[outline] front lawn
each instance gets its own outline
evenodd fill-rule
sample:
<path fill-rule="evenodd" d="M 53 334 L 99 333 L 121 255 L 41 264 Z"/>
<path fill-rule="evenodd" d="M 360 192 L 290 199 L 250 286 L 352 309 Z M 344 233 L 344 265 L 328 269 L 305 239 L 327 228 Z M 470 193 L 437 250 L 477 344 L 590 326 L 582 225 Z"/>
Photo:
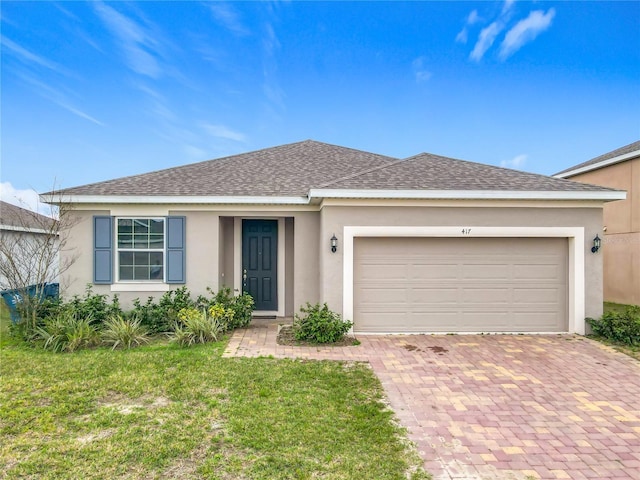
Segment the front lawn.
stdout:
<path fill-rule="evenodd" d="M 67 354 L 57 354 L 3 342 L 0 359 L 0 470 L 2 478 L 220 478 L 282 479 L 287 478 L 379 479 L 405 479 L 410 471 L 414 478 L 427 478 L 415 451 L 407 449 L 407 441 L 383 403 L 381 385 L 368 367 L 362 364 L 261 359 L 221 358 L 224 342 L 186 349 L 161 343 L 127 351 L 113 351 L 103 348 Z"/>

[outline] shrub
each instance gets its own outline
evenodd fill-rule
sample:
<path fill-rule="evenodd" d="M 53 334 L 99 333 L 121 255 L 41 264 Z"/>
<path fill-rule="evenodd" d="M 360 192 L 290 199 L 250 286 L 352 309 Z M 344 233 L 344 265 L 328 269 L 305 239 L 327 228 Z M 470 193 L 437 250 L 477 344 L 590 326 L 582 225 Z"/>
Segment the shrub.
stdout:
<path fill-rule="evenodd" d="M 126 318 L 121 315 L 113 315 L 104 322 L 104 328 L 101 332 L 101 337 L 104 344 L 112 346 L 113 349 L 119 348 L 129 349 L 149 342 L 148 330 L 143 326 L 138 318 Z"/>
<path fill-rule="evenodd" d="M 320 307 L 320 304 L 312 305 L 307 301 L 306 307 L 301 307 L 300 311 L 304 314 L 303 316 L 295 315 L 295 319 L 293 325 L 293 332 L 296 340 L 317 343 L 334 343 L 342 339 L 352 326 L 352 322 L 348 321 L 343 321 L 340 315 L 330 310 L 326 303 Z"/>
<path fill-rule="evenodd" d="M 215 305 L 220 305 L 225 308 L 233 310 L 233 316 L 229 319 L 225 326 L 225 330 L 232 330 L 238 328 L 244 328 L 251 322 L 254 305 L 254 299 L 246 292 L 238 296 L 233 295 L 231 289 L 227 287 L 223 287 L 216 294 L 209 288 L 206 289 L 212 295 L 211 299 L 204 296 L 199 296 L 195 302 L 197 307 L 208 309 Z"/>
<path fill-rule="evenodd" d="M 640 345 L 640 306 L 631 306 L 620 312 L 610 311 L 605 313 L 598 319 L 586 318 L 587 321 L 596 335 L 602 336 L 612 341 L 618 342 L 630 345 Z"/>
<path fill-rule="evenodd" d="M 153 297 L 148 297 L 147 302 L 143 305 L 139 299 L 133 300 L 134 308 L 131 314 L 139 319 L 142 325 L 148 328 L 151 333 L 162 333 L 171 331 L 172 327 L 178 319 L 178 314 L 181 310 L 193 307 L 195 304 L 191 298 L 189 291 L 184 286 L 174 290 L 164 293 L 156 304 Z"/>
<path fill-rule="evenodd" d="M 172 340 L 182 346 L 190 346 L 196 344 L 200 344 L 218 340 L 219 335 L 222 333 L 223 328 L 218 318 L 208 313 L 206 309 L 184 308 L 178 314 L 178 319 L 175 324 L 173 333 L 171 334 Z"/>
<path fill-rule="evenodd" d="M 251 321 L 255 303 L 251 295 L 247 293 L 242 293 L 244 294 L 234 297 L 230 306 L 234 313 L 233 318 L 233 322 L 231 329 L 247 327 Z"/>
<path fill-rule="evenodd" d="M 98 294 L 93 292 L 90 284 L 86 288 L 84 297 L 74 296 L 69 302 L 60 304 L 60 308 L 65 309 L 71 309 L 77 318 L 85 319 L 100 326 L 112 315 L 122 315 L 123 313 L 119 303 L 119 299 L 117 295 L 114 296 L 110 303 L 107 301 L 108 295 L 104 294 Z"/>
<path fill-rule="evenodd" d="M 228 331 L 233 329 L 235 311 L 231 308 L 225 308 L 225 306 L 221 304 L 213 304 L 206 312 L 208 313 L 209 317 L 216 321 L 220 326 L 222 332 Z"/>
<path fill-rule="evenodd" d="M 89 318 L 80 318 L 72 308 L 62 308 L 56 315 L 45 320 L 44 325 L 36 328 L 33 337 L 34 341 L 43 341 L 43 348 L 57 352 L 72 352 L 81 348 L 86 348 L 91 347 L 97 344 L 99 337 L 96 329 Z"/>

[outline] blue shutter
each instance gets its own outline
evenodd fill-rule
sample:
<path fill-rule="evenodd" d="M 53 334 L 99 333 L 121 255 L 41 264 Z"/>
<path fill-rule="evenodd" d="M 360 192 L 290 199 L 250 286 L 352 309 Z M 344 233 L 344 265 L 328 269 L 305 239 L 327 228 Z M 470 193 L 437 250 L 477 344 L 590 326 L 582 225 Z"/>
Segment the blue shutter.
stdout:
<path fill-rule="evenodd" d="M 172 284 L 186 284 L 185 261 L 186 240 L 185 236 L 186 232 L 186 217 L 180 216 L 171 216 L 166 219 L 167 223 L 166 254 L 166 282 Z"/>
<path fill-rule="evenodd" d="M 93 216 L 93 223 L 94 250 L 93 261 L 94 267 L 93 284 L 113 284 L 113 219 L 109 216 Z"/>

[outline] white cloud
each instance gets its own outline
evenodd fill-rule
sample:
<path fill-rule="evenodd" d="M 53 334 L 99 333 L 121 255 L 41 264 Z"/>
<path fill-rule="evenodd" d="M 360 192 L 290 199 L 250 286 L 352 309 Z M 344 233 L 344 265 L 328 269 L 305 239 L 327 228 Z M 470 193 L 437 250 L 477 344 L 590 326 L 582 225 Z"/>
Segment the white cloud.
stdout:
<path fill-rule="evenodd" d="M 184 145 L 184 150 L 189 157 L 195 160 L 202 161 L 205 157 L 206 159 L 207 152 L 204 150 L 200 148 L 196 147 L 192 145 Z"/>
<path fill-rule="evenodd" d="M 508 13 L 511 9 L 514 3 L 514 0 L 505 0 L 501 14 L 504 15 Z"/>
<path fill-rule="evenodd" d="M 271 22 L 266 22 L 264 26 L 264 34 L 262 38 L 263 56 L 263 79 L 262 90 L 268 102 L 268 108 L 282 111 L 285 107 L 284 99 L 285 93 L 280 86 L 278 79 L 278 69 L 277 54 L 281 45 Z"/>
<path fill-rule="evenodd" d="M 427 81 L 432 77 L 432 73 L 426 69 L 426 57 L 422 56 L 415 59 L 412 63 L 412 67 L 415 77 L 417 83 L 421 83 Z"/>
<path fill-rule="evenodd" d="M 223 125 L 202 124 L 202 128 L 210 135 L 214 137 L 241 142 L 246 142 L 246 136 L 239 132 L 233 130 Z"/>
<path fill-rule="evenodd" d="M 477 10 L 471 11 L 466 20 L 465 25 L 461 31 L 457 34 L 456 38 L 456 42 L 462 43 L 466 43 L 468 39 L 468 27 L 476 23 L 482 19 L 478 14 Z"/>
<path fill-rule="evenodd" d="M 525 164 L 528 157 L 526 154 L 520 154 L 509 160 L 505 160 L 501 161 L 501 167 L 516 169 L 521 169 Z"/>
<path fill-rule="evenodd" d="M 501 45 L 499 56 L 503 60 L 507 58 L 516 52 L 524 45 L 532 41 L 542 32 L 549 28 L 555 15 L 555 9 L 551 8 L 545 13 L 541 10 L 532 11 L 527 18 L 520 21 L 512 28 L 507 33 Z"/>
<path fill-rule="evenodd" d="M 0 199 L 8 203 L 36 212 L 46 215 L 52 216 L 52 207 L 39 201 L 39 195 L 34 189 L 17 189 L 9 182 L 0 182 Z"/>
<path fill-rule="evenodd" d="M 22 62 L 28 65 L 36 64 L 58 73 L 66 74 L 66 70 L 61 66 L 30 51 L 21 46 L 4 36 L 0 36 L 0 40 L 3 46 L 17 58 Z"/>
<path fill-rule="evenodd" d="M 20 74 L 19 77 L 31 85 L 37 94 L 73 114 L 79 117 L 101 126 L 105 126 L 105 124 L 99 120 L 83 111 L 75 107 L 65 94 L 50 86 L 28 75 Z"/>
<path fill-rule="evenodd" d="M 497 21 L 492 23 L 481 31 L 478 39 L 474 48 L 470 54 L 470 58 L 476 61 L 480 61 L 486 52 L 493 44 L 497 36 L 504 28 L 504 23 Z"/>
<path fill-rule="evenodd" d="M 242 23 L 236 10 L 228 3 L 210 3 L 208 6 L 214 18 L 223 26 L 237 35 L 244 36 L 248 35 L 250 32 Z"/>
<path fill-rule="evenodd" d="M 148 76 L 155 79 L 159 77 L 162 71 L 155 56 L 150 52 L 157 46 L 158 42 L 140 25 L 130 18 L 122 14 L 111 7 L 101 2 L 95 2 L 94 7 L 99 17 L 116 38 L 119 40 L 127 62 L 130 68 L 137 73 Z"/>

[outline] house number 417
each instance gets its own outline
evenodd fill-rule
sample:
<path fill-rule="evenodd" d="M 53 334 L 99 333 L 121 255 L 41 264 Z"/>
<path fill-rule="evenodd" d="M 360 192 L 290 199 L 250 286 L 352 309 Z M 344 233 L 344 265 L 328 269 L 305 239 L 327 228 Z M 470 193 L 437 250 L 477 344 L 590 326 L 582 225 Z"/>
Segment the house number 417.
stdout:
<path fill-rule="evenodd" d="M 470 235 L 471 233 L 471 228 L 463 228 L 462 230 L 462 234 L 465 235 Z"/>

